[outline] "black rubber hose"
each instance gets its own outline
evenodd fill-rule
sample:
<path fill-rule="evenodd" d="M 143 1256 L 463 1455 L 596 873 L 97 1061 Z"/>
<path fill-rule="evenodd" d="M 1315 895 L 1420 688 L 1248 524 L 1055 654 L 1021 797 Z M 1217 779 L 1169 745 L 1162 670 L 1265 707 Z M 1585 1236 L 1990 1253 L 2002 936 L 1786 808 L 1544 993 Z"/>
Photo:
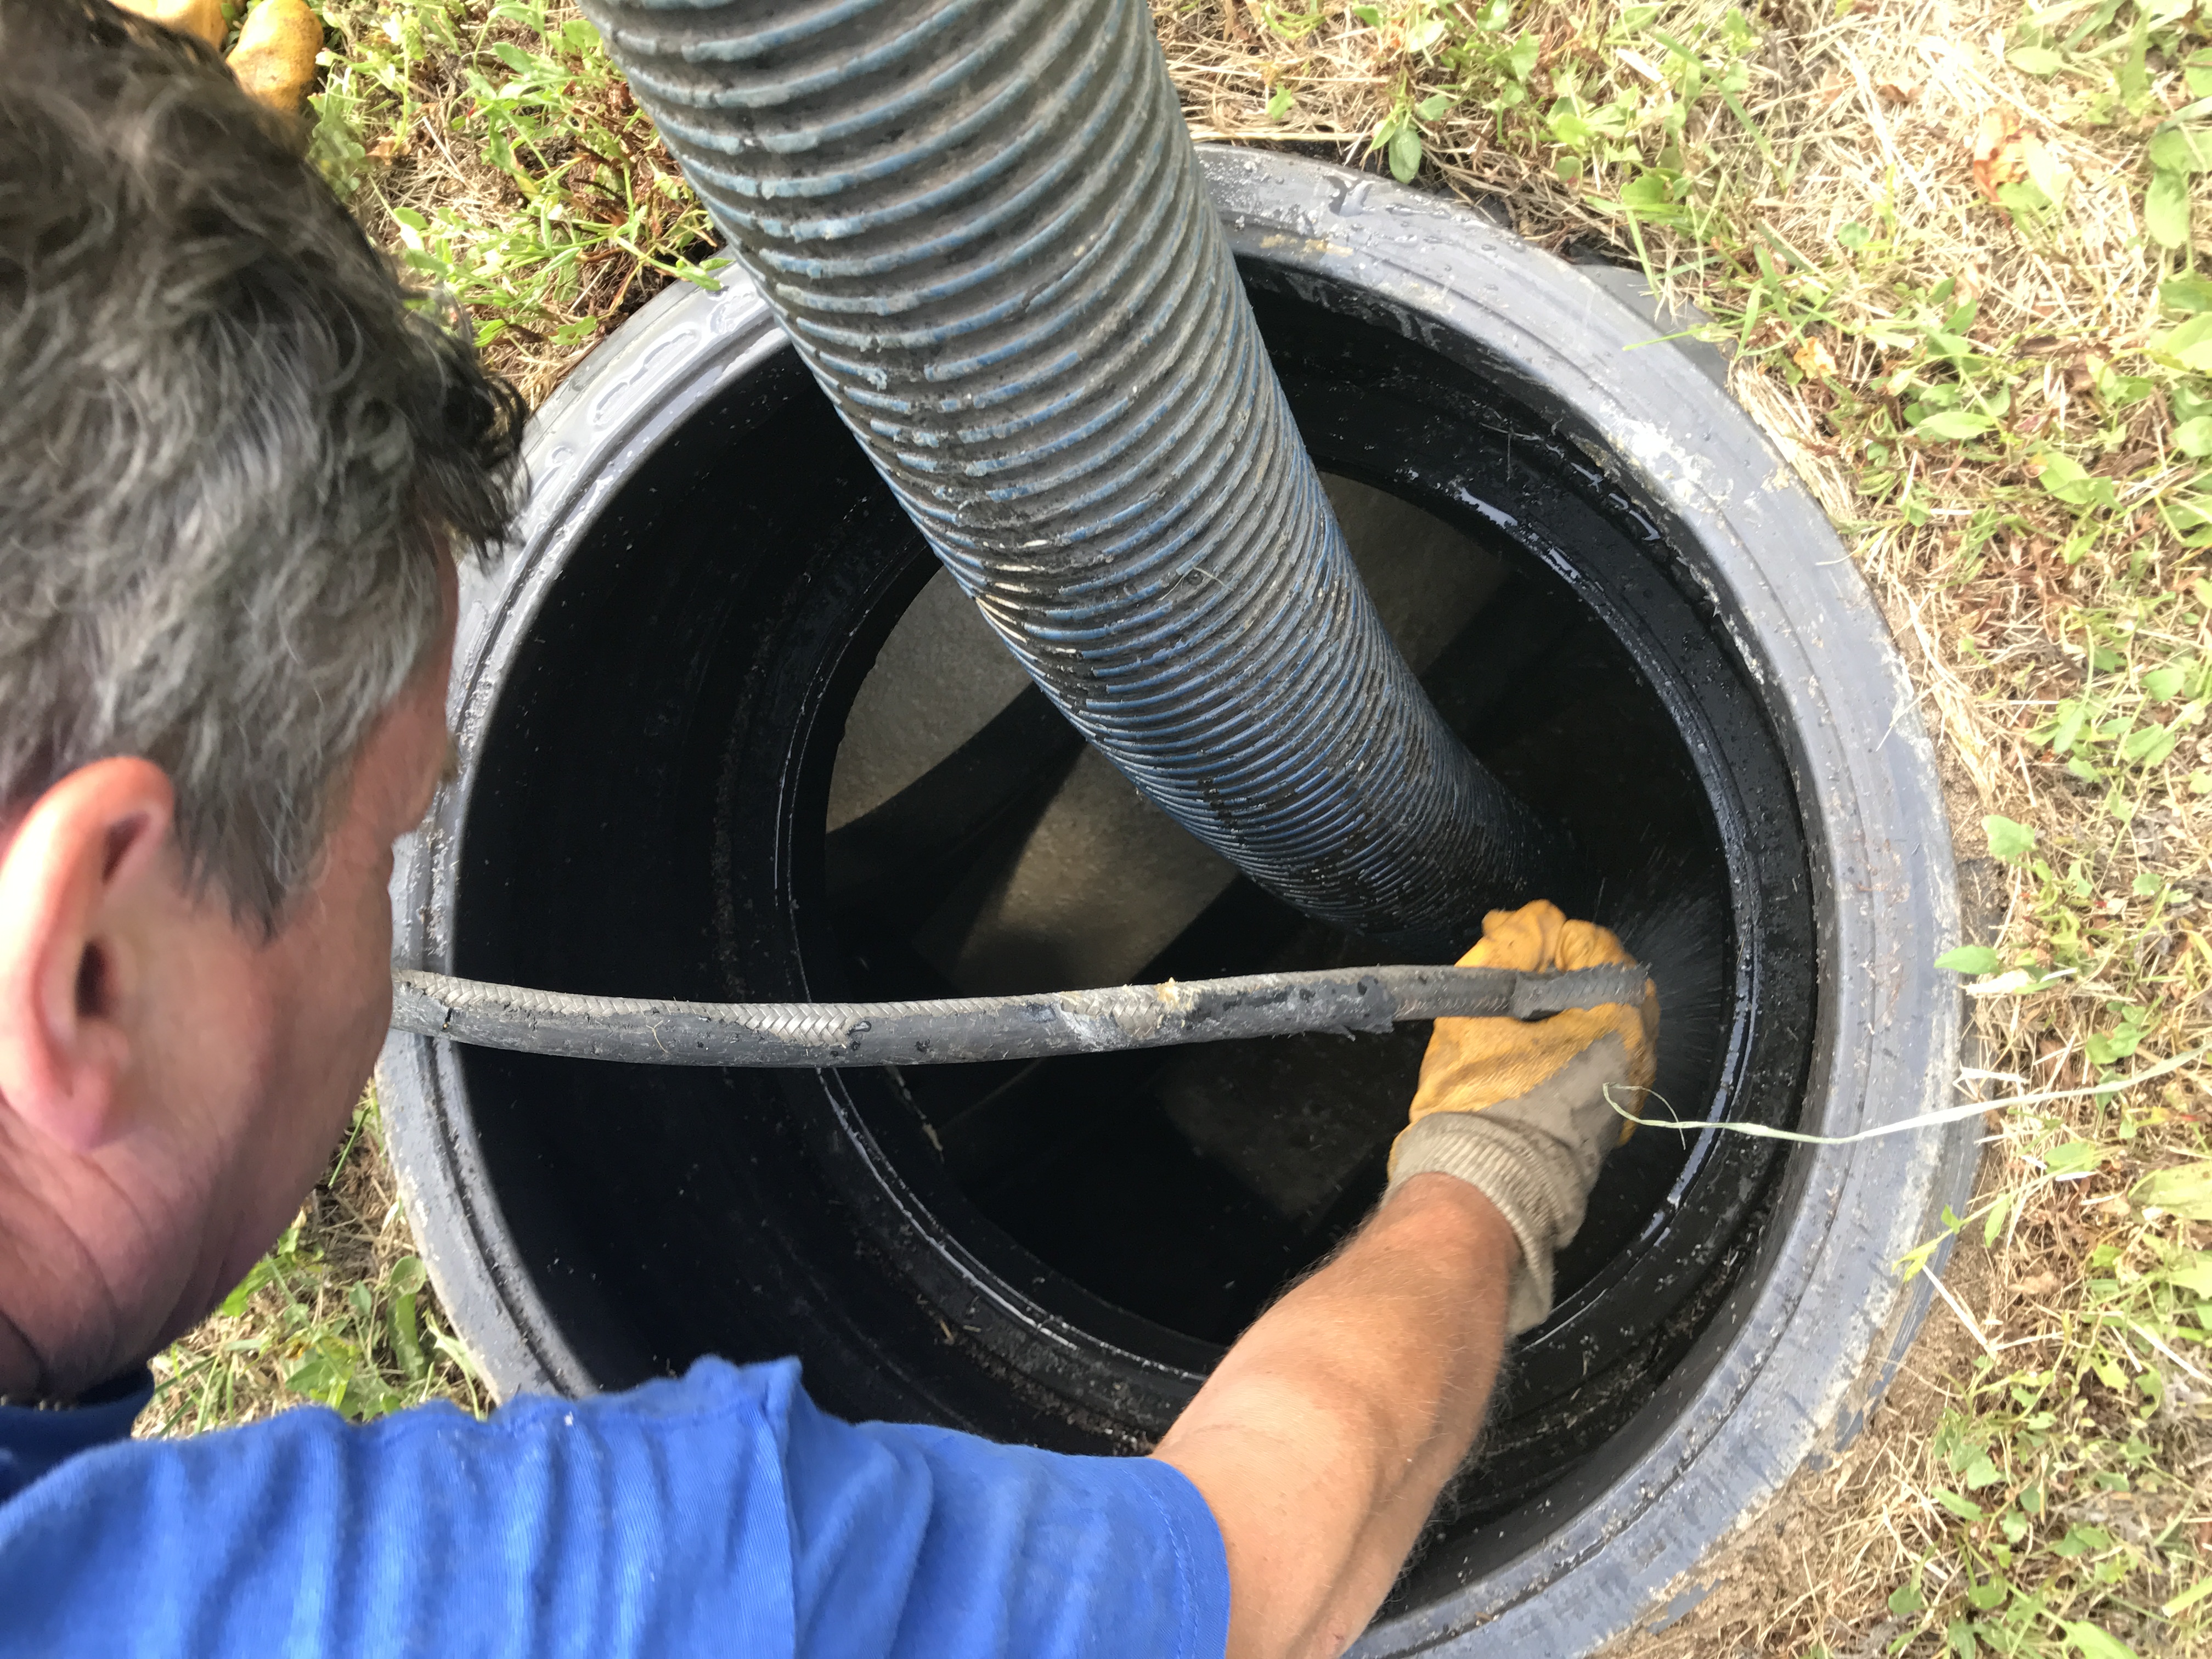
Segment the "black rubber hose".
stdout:
<path fill-rule="evenodd" d="M 495 1048 L 575 1058 L 684 1066 L 831 1067 L 993 1061 L 1312 1032 L 1385 1032 L 1396 1022 L 1447 1017 L 1542 1018 L 1565 1010 L 1643 1000 L 1647 970 L 1632 963 L 1540 975 L 1498 969 L 1405 966 L 1291 973 L 994 998 L 870 1004 L 720 1004 L 606 998 L 551 993 L 411 970 L 394 972 L 394 1030 Z"/>
<path fill-rule="evenodd" d="M 1432 708 L 1375 613 L 1284 398 L 1206 191 L 1144 0 L 842 0 L 808 6 L 584 0 L 585 9 L 813 374 L 956 579 L 1054 703 L 1152 801 L 1264 887 L 1307 914 L 1423 955 L 1455 955 L 1489 908 L 1566 892 L 1561 840 L 1477 763 Z"/>

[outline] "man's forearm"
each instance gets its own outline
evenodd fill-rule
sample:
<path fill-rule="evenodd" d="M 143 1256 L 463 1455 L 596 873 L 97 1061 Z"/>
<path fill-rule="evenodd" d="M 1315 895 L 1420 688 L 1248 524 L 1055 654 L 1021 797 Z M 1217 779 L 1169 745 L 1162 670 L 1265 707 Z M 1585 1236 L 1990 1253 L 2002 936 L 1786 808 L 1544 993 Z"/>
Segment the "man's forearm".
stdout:
<path fill-rule="evenodd" d="M 1224 1535 L 1231 1585 L 1231 1659 L 1321 1659 L 1340 1652 L 1381 1602 L 1443 1486 L 1464 1457 L 1479 1427 L 1503 1348 L 1508 1285 L 1520 1249 L 1503 1218 L 1476 1189 L 1446 1175 L 1407 1180 L 1341 1253 L 1273 1307 L 1234 1346 L 1153 1455 L 1181 1469 L 1206 1497 Z"/>

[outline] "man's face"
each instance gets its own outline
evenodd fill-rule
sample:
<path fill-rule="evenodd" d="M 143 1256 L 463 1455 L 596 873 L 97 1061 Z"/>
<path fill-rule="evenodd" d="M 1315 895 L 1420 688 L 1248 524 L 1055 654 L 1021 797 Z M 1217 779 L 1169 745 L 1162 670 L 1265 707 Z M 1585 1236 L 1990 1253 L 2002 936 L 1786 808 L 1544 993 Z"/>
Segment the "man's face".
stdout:
<path fill-rule="evenodd" d="M 289 1218 L 323 1170 L 348 1124 L 389 1025 L 391 928 L 388 892 L 395 841 L 420 824 L 447 764 L 450 744 L 444 713 L 453 642 L 455 578 L 452 560 L 441 555 L 444 622 L 434 648 L 360 751 L 346 800 L 315 884 L 288 912 L 281 932 L 266 944 L 250 935 L 235 968 L 258 1027 L 260 1064 L 249 1067 L 226 1063 L 227 1079 L 205 1097 L 228 1121 L 213 1127 L 234 1149 L 221 1205 L 231 1232 L 214 1295 L 242 1276 Z"/>
<path fill-rule="evenodd" d="M 60 781 L 0 839 L 0 1391 L 70 1392 L 143 1358 L 196 1322 L 250 1268 L 303 1200 L 345 1127 L 388 1027 L 392 846 L 423 817 L 449 754 L 444 711 L 456 608 L 453 565 L 441 554 L 444 617 L 434 647 L 363 743 L 313 886 L 295 898 L 274 938 L 234 917 L 225 896 L 194 888 L 171 837 L 168 780 L 149 763 L 128 758 L 96 763 Z"/>

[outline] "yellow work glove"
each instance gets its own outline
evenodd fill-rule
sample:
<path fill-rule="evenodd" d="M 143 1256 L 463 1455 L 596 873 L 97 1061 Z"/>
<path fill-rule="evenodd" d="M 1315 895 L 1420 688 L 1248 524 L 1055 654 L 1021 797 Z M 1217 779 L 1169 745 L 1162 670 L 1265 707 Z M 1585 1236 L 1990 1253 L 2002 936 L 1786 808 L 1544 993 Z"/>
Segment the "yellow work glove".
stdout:
<path fill-rule="evenodd" d="M 228 30 L 219 0 L 118 0 L 122 9 L 143 16 L 179 33 L 194 35 L 218 52 Z"/>
<path fill-rule="evenodd" d="M 259 0 L 246 17 L 227 62 L 244 91 L 264 105 L 283 115 L 298 114 L 315 82 L 318 55 L 324 45 L 324 28 L 317 15 L 301 0 Z"/>
<path fill-rule="evenodd" d="M 1612 1004 L 1528 1022 L 1508 1018 L 1438 1018 L 1426 1053 L 1407 1127 L 1393 1146 L 1389 1170 L 1392 1184 L 1427 1171 L 1449 1174 L 1476 1186 L 1504 1215 L 1522 1247 L 1507 1308 L 1509 1330 L 1517 1335 L 1547 1317 L 1553 1303 L 1553 1257 L 1578 1231 L 1600 1164 L 1630 1131 L 1606 1097 L 1608 1088 L 1632 1111 L 1653 1079 L 1659 1012 L 1656 989 L 1648 980 L 1641 1006 Z M 1483 936 L 1460 965 L 1560 972 L 1633 960 L 1610 931 L 1589 923 L 1567 921 L 1556 906 L 1540 900 L 1513 912 L 1494 911 L 1485 919 Z"/>

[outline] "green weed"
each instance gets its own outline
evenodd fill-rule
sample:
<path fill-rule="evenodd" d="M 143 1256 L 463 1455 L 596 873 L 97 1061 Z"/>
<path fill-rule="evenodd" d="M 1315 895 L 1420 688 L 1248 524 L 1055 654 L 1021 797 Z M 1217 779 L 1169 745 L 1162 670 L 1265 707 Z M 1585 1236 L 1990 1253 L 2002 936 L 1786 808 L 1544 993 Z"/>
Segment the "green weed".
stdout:
<path fill-rule="evenodd" d="M 481 1416 L 488 1403 L 471 1358 L 436 1312 L 422 1262 L 410 1253 L 386 1258 L 377 1244 L 392 1232 L 398 1208 L 381 1152 L 380 1118 L 372 1096 L 358 1109 L 351 1132 L 310 1204 L 201 1328 L 155 1361 L 156 1392 L 143 1431 L 179 1434 L 254 1418 L 293 1403 L 319 1402 L 361 1422 L 435 1398 L 454 1399 Z"/>
<path fill-rule="evenodd" d="M 337 186 L 386 220 L 407 264 L 469 310 L 482 348 L 512 335 L 535 349 L 566 354 L 590 343 L 638 296 L 672 278 L 716 287 L 709 220 L 603 51 L 594 27 L 564 5 L 503 0 L 480 14 L 445 0 L 334 7 L 331 20 L 348 34 L 348 51 L 333 58 L 316 109 L 313 153 Z"/>

